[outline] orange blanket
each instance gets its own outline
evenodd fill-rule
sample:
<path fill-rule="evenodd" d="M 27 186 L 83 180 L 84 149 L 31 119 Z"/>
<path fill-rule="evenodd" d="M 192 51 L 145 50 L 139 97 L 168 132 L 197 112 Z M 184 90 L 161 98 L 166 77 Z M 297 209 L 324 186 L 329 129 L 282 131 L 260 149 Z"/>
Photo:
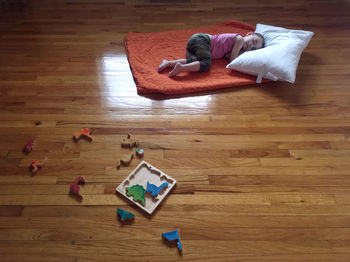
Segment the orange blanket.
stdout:
<path fill-rule="evenodd" d="M 128 33 L 125 40 L 126 52 L 137 88 L 139 94 L 155 93 L 174 94 L 182 94 L 200 91 L 254 84 L 256 81 L 256 77 L 251 76 L 227 69 L 225 67 L 229 61 L 223 59 L 213 60 L 210 71 L 204 72 L 181 73 L 175 77 L 169 79 L 168 74 L 171 69 L 166 69 L 159 74 L 157 70 L 159 65 L 163 59 L 172 60 L 186 58 L 186 44 L 191 35 L 198 33 L 220 34 L 221 33 L 239 33 L 243 35 L 250 31 L 254 31 L 255 27 L 238 21 L 231 21 L 211 26 L 183 30 L 170 31 L 147 33 Z"/>

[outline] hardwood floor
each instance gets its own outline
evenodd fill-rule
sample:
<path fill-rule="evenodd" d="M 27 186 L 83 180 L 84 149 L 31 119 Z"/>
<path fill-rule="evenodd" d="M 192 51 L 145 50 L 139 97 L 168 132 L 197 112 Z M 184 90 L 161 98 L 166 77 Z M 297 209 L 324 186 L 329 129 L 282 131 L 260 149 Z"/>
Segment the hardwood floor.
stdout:
<path fill-rule="evenodd" d="M 19 1 L 0 2 L 0 213 L 0 261 L 279 261 L 350 261 L 350 37 L 350 2 L 343 0 L 328 1 L 316 0 L 274 1 L 184 0 L 180 1 L 158 0 L 75 0 Z M 233 19 L 252 24 L 260 23 L 313 31 L 315 35 L 301 57 L 295 85 L 277 82 L 174 97 L 158 95 L 144 97 L 137 94 L 124 49 L 124 38 L 127 32 L 149 32 L 190 28 L 218 23 Z M 115 168 L 117 159 L 126 152 L 119 144 L 128 132 L 136 135 L 145 151 L 144 159 L 178 181 L 175 188 L 151 217 L 115 193 L 115 188 L 142 160 L 135 158 L 128 167 Z M 179 229 L 184 252 L 180 255 L 176 247 L 163 243 L 161 233 Z M 80 188 L 84 198 L 82 202 L 69 195 L 69 186 L 79 174 L 86 178 L 86 185 Z M 84 127 L 94 128 L 93 143 L 81 139 L 76 144 L 72 140 L 72 133 Z M 133 224 L 122 225 L 116 217 L 117 206 L 137 215 Z M 28 168 L 32 159 L 43 160 L 47 156 L 47 161 L 37 175 L 32 176 Z M 21 149 L 29 139 L 35 139 L 34 151 L 27 155 Z"/>

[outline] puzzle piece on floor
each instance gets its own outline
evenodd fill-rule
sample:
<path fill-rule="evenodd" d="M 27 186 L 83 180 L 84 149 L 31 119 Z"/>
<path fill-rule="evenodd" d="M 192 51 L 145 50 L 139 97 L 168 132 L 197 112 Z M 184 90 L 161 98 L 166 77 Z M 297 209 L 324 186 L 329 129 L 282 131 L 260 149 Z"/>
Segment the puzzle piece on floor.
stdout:
<path fill-rule="evenodd" d="M 130 220 L 134 219 L 135 215 L 134 217 L 134 214 L 131 213 L 122 209 L 118 208 L 117 209 L 117 213 L 119 216 L 121 221 L 124 222 L 124 220 Z"/>
<path fill-rule="evenodd" d="M 80 188 L 79 184 L 85 184 L 85 178 L 81 176 L 78 176 L 75 180 L 70 186 L 70 193 L 71 193 L 78 196 L 82 199 L 83 197 L 80 193 Z"/>
<path fill-rule="evenodd" d="M 141 158 L 141 156 L 142 158 L 144 154 L 144 150 L 141 148 L 137 147 L 136 150 L 136 152 L 137 156 Z"/>
<path fill-rule="evenodd" d="M 125 166 L 129 164 L 133 158 L 133 153 L 131 153 L 129 154 L 124 156 L 119 159 L 117 163 L 117 168 L 119 169 L 122 164 Z"/>
<path fill-rule="evenodd" d="M 40 162 L 36 160 L 32 160 L 30 167 L 33 175 L 37 173 L 43 166 L 45 161 L 46 161 L 47 158 L 46 158 L 41 162 Z"/>
<path fill-rule="evenodd" d="M 127 138 L 124 138 L 121 143 L 122 147 L 128 147 L 132 148 L 133 146 L 137 146 L 139 145 L 139 141 L 134 139 L 133 135 L 131 135 L 130 132 L 127 136 Z"/>
<path fill-rule="evenodd" d="M 182 246 L 181 241 L 178 231 L 179 230 L 174 230 L 176 231 L 165 232 L 167 233 L 162 233 L 162 237 L 169 241 L 177 241 L 177 245 L 178 249 L 181 253 L 182 249 Z"/>
<path fill-rule="evenodd" d="M 75 132 L 73 135 L 73 137 L 75 141 L 79 140 L 82 136 L 86 138 L 91 142 L 93 139 L 91 135 L 92 132 L 90 128 L 83 128 L 85 129 L 81 129 L 79 132 Z"/>
<path fill-rule="evenodd" d="M 34 140 L 29 140 L 25 146 L 24 145 L 23 152 L 27 153 L 31 152 L 34 145 Z"/>
<path fill-rule="evenodd" d="M 159 193 L 163 188 L 167 188 L 168 187 L 168 183 L 164 182 L 164 183 L 157 187 L 156 185 L 152 184 L 147 181 L 147 187 L 146 192 L 147 192 L 151 193 L 153 197 L 157 197 L 157 196 Z"/>
<path fill-rule="evenodd" d="M 130 187 L 126 187 L 126 190 L 127 196 L 133 196 L 133 200 L 136 201 L 140 201 L 142 204 L 143 206 L 145 203 L 145 188 L 144 190 L 143 186 L 137 184 Z"/>

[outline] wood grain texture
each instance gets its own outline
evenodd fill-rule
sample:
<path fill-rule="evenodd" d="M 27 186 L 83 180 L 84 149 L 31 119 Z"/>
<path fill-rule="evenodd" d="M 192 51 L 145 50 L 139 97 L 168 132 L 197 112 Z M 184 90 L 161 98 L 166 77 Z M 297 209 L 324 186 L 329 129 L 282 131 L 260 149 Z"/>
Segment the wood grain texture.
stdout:
<path fill-rule="evenodd" d="M 348 33 L 350 28 L 350 2 L 345 0 L 324 1 L 320 0 L 269 1 L 187 0 L 178 1 L 138 0 L 1 0 L 0 6 L 0 261 L 209 261 L 348 262 L 350 255 L 350 79 L 350 50 Z M 180 96 L 138 95 L 124 49 L 124 38 L 128 32 L 150 32 L 185 29 L 219 23 L 233 19 L 252 24 L 260 23 L 313 31 L 315 35 L 301 57 L 295 84 L 276 82 Z M 130 132 L 138 138 L 145 151 L 144 159 L 178 181 L 177 185 L 151 217 L 115 193 L 115 189 L 142 159 L 135 158 L 128 167 L 115 168 L 118 158 L 130 150 L 120 147 L 120 141 Z M 163 244 L 161 233 L 179 228 L 183 249 L 182 256 L 174 246 Z M 69 186 L 79 174 L 88 181 L 81 189 L 84 199 L 80 201 L 69 195 Z M 93 128 L 93 143 L 84 140 L 72 141 L 72 133 L 84 127 Z M 121 225 L 116 216 L 117 206 L 137 215 L 131 225 Z M 32 176 L 28 167 L 32 159 L 43 160 L 47 156 L 47 161 L 37 175 Z M 24 144 L 30 139 L 35 139 L 34 150 L 26 156 L 22 151 Z"/>

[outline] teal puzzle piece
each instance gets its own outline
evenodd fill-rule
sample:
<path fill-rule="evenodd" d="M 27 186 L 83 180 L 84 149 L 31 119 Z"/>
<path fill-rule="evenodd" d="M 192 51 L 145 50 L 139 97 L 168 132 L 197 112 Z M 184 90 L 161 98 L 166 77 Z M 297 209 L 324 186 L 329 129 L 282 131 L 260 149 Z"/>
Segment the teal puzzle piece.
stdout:
<path fill-rule="evenodd" d="M 117 209 L 117 213 L 120 217 L 120 219 L 123 223 L 125 219 L 126 220 L 132 219 L 134 218 L 134 214 L 131 213 L 122 209 L 118 208 Z"/>

